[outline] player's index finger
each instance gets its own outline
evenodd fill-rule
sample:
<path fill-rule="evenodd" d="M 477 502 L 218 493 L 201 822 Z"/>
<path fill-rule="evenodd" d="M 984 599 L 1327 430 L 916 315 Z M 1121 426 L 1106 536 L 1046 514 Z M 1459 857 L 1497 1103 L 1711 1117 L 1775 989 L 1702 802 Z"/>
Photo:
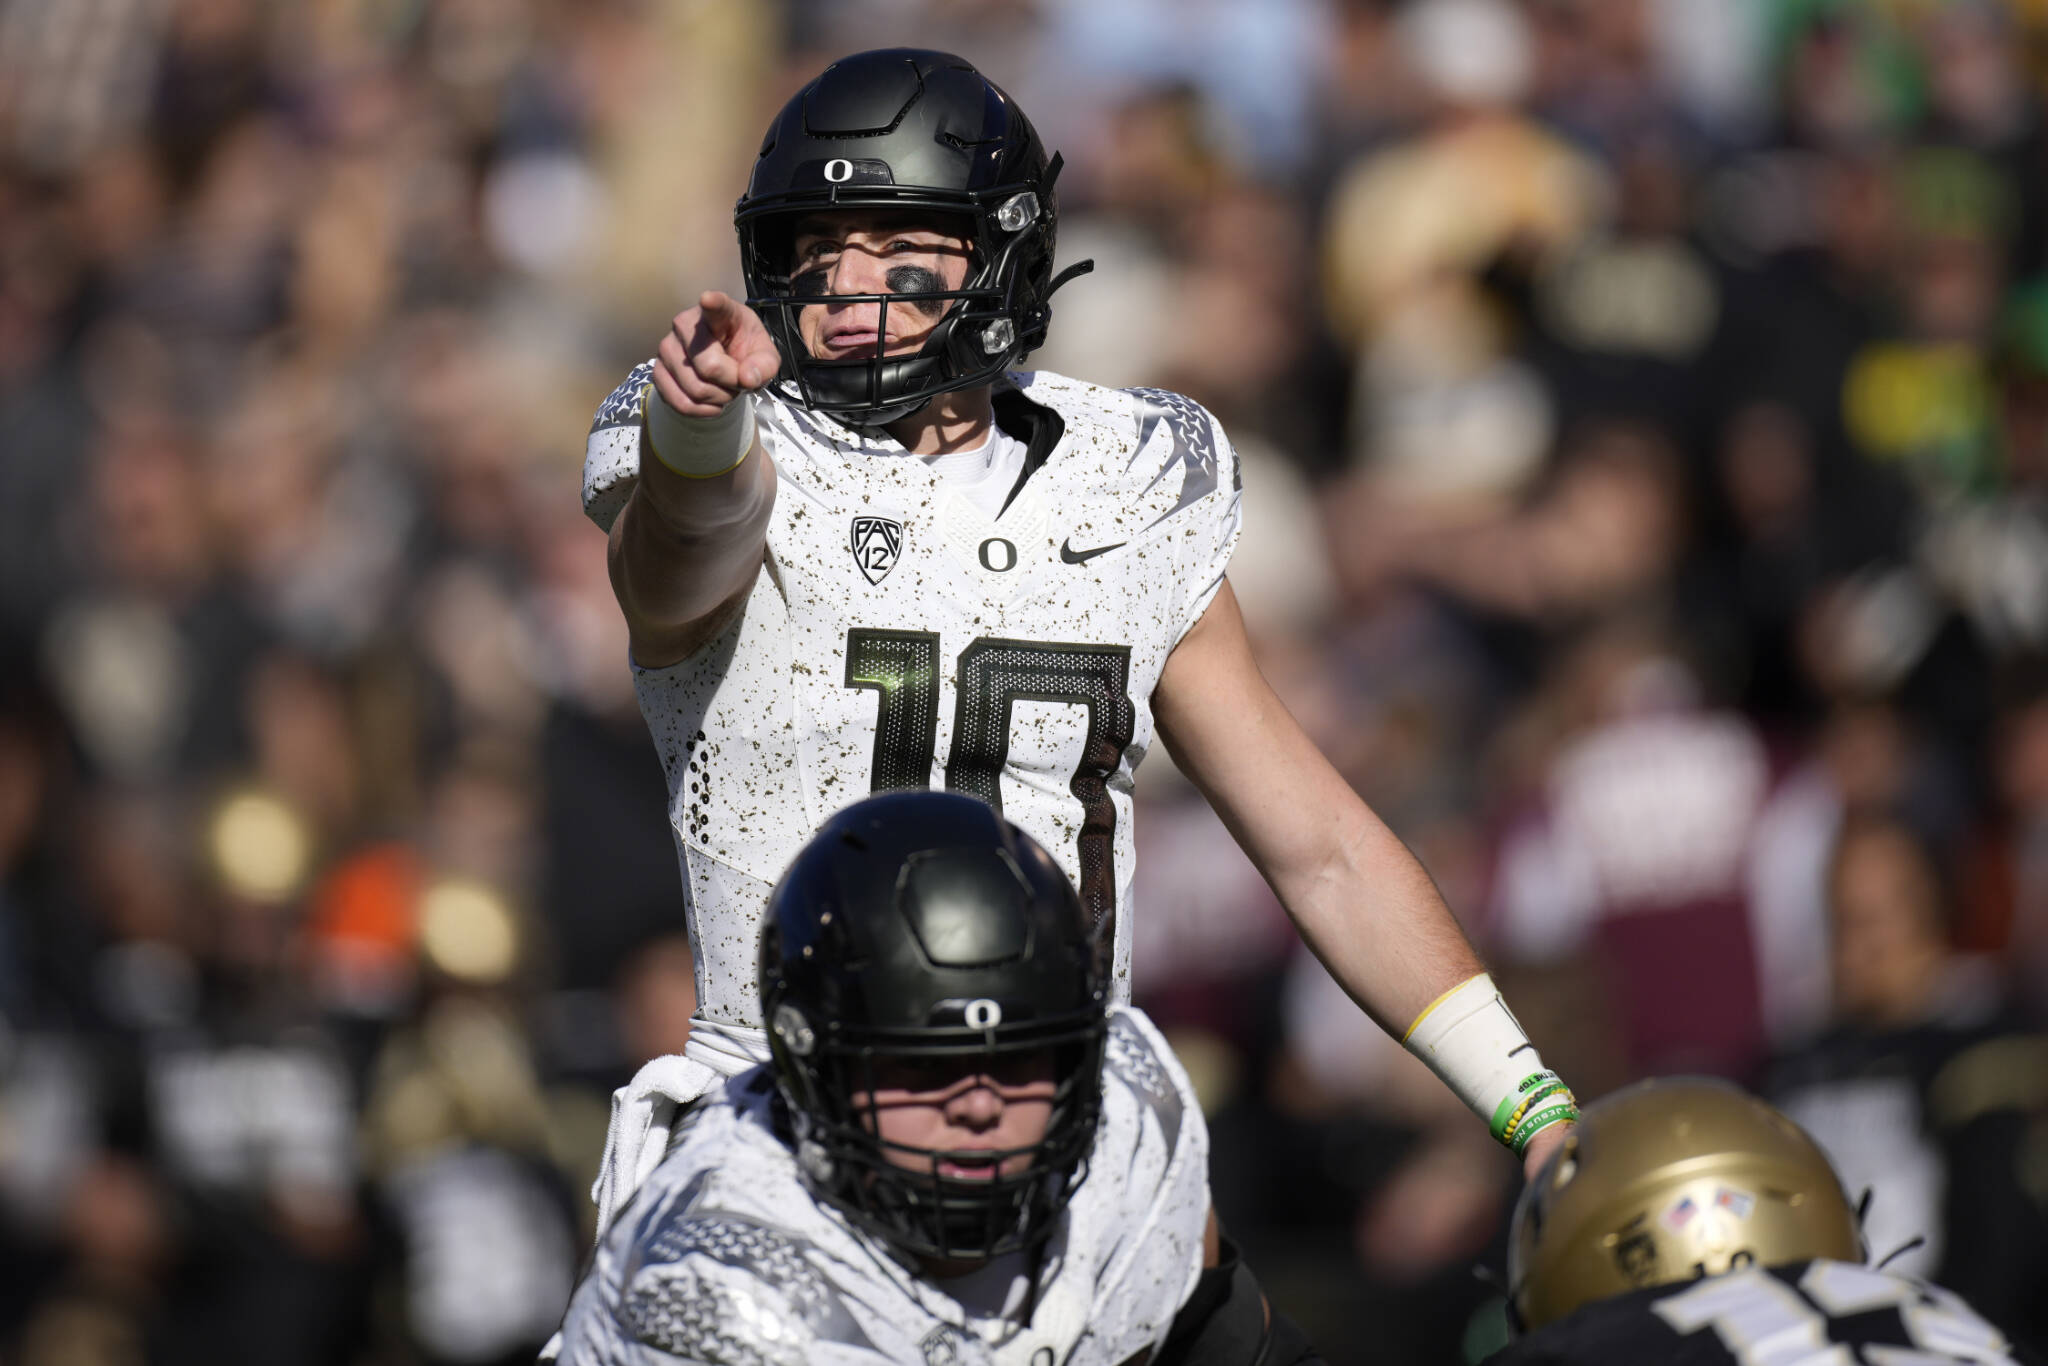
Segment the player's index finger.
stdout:
<path fill-rule="evenodd" d="M 737 333 L 744 324 L 748 310 L 742 304 L 720 291 L 706 291 L 701 295 L 699 304 L 704 320 L 722 340 L 729 339 Z"/>
<path fill-rule="evenodd" d="M 736 355 L 740 363 L 742 382 L 749 388 L 757 388 L 775 378 L 781 367 L 781 355 L 766 331 L 758 323 L 738 340 Z"/>

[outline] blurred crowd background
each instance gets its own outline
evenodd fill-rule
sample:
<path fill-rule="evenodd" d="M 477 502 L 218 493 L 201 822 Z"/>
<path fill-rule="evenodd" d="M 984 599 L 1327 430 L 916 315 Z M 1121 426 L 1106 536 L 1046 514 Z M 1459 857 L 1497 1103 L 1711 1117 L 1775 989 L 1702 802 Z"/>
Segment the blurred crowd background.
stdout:
<path fill-rule="evenodd" d="M 1220 414 L 1244 455 L 1248 529 L 1232 572 L 1267 673 L 1340 768 L 1423 857 L 1549 1059 L 1589 1098 L 1643 1074 L 1708 1071 L 1759 1086 L 1824 1140 L 1867 1212 L 1872 1255 L 1954 1286 L 2011 1335 L 2048 1345 L 2048 836 L 2048 3 L 1960 0 L 3 0 L 0 29 L 0 1362 L 398 1365 L 529 1361 L 578 1274 L 610 1088 L 683 1039 L 695 995 L 661 775 L 636 709 L 598 532 L 579 514 L 577 473 L 590 410 L 700 288 L 738 285 L 730 210 L 770 113 L 835 54 L 898 41 L 958 50 L 1011 90 L 1063 154 L 1061 257 L 1100 265 L 1063 294 L 1043 366 L 1110 384 L 1179 388 Z M 1137 989 L 1197 1074 L 1212 1119 L 1217 1205 L 1270 1288 L 1339 1363 L 1475 1361 L 1504 1333 L 1496 1286 L 1515 1164 L 1317 968 L 1206 807 L 1155 754 L 1140 785 Z"/>

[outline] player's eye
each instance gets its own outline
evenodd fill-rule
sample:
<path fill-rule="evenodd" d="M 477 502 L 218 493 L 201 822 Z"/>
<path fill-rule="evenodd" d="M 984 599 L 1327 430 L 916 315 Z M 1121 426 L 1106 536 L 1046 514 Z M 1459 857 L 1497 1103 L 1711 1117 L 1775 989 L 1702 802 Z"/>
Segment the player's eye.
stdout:
<path fill-rule="evenodd" d="M 960 1081 L 965 1073 L 959 1060 L 942 1057 L 891 1057 L 877 1060 L 874 1066 L 874 1078 L 877 1089 L 922 1092 L 942 1090 Z"/>
<path fill-rule="evenodd" d="M 1056 1072 L 1054 1059 L 1050 1050 L 1038 1049 L 1025 1053 L 1003 1055 L 990 1060 L 985 1074 L 999 1085 L 1008 1088 L 1019 1088 L 1054 1079 Z"/>

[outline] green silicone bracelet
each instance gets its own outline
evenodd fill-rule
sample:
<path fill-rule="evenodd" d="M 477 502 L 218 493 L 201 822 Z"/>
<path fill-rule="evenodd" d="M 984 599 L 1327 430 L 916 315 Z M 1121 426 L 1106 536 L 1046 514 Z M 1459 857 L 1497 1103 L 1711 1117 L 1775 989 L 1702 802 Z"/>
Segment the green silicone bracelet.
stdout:
<path fill-rule="evenodd" d="M 1541 1107 L 1527 1116 L 1517 1128 L 1510 1141 L 1509 1145 L 1518 1157 L 1523 1155 L 1530 1141 L 1540 1132 L 1558 1123 L 1577 1120 L 1580 1115 L 1568 1092 L 1562 1101 Z"/>
<path fill-rule="evenodd" d="M 1553 1071 L 1530 1074 L 1496 1108 L 1490 1122 L 1490 1132 L 1497 1142 L 1509 1143 L 1511 1135 L 1531 1109 L 1547 1097 L 1561 1093 L 1569 1096 L 1569 1090 Z"/>

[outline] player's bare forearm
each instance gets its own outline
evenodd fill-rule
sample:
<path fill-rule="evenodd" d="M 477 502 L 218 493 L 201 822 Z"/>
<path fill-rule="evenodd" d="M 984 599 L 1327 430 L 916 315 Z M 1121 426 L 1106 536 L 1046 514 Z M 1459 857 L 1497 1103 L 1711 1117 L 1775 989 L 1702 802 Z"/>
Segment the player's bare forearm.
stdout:
<path fill-rule="evenodd" d="M 1378 1023 L 1397 1038 L 1437 996 L 1483 970 L 1425 869 L 1318 751 L 1256 668 L 1233 592 L 1227 582 L 1169 658 L 1152 701 L 1158 729 L 1176 761 L 1199 787 L 1272 887 L 1305 940 L 1344 988 Z"/>
<path fill-rule="evenodd" d="M 643 460 L 640 479 L 612 531 L 609 553 L 610 579 L 629 626 L 633 657 L 642 667 L 659 668 L 689 656 L 726 622 L 731 608 L 749 592 L 761 565 L 768 522 L 774 507 L 776 482 L 773 464 L 759 445 L 733 470 L 705 479 L 687 479 L 653 459 Z"/>

